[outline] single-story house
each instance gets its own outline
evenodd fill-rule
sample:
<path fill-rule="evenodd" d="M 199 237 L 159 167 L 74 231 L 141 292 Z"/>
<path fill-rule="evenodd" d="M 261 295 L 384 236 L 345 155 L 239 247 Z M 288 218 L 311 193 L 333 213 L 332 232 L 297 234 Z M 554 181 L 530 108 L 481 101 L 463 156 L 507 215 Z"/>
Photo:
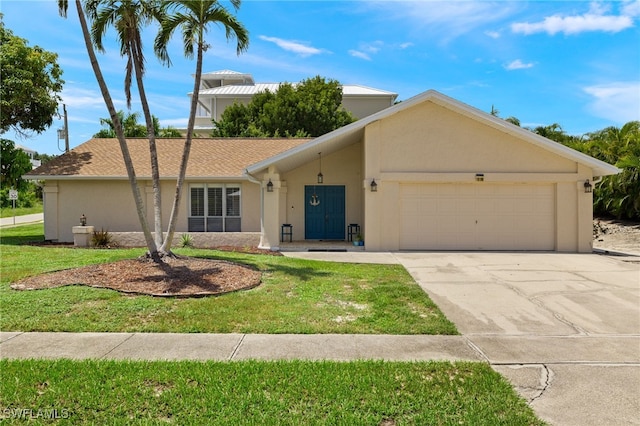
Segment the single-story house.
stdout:
<path fill-rule="evenodd" d="M 259 232 L 261 248 L 279 249 L 283 224 L 291 225 L 294 240 L 347 240 L 350 224 L 358 224 L 368 250 L 529 250 L 575 252 L 592 251 L 592 186 L 603 176 L 619 173 L 616 168 L 432 90 L 314 139 L 196 139 L 193 146 L 177 232 Z M 139 231 L 139 227 L 117 140 L 93 139 L 26 175 L 29 179 L 45 180 L 45 239 L 72 241 L 71 229 L 84 212 L 93 225 L 114 231 Z M 158 139 L 165 221 L 168 217 L 182 146 L 181 140 Z M 152 210 L 147 140 L 131 139 L 129 144 L 151 220 Z"/>

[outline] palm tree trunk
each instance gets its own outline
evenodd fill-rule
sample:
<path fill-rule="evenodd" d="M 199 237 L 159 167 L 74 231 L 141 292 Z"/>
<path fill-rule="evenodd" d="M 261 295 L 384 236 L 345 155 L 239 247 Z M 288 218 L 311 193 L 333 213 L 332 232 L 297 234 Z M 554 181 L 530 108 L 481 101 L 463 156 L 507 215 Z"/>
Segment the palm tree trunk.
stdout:
<path fill-rule="evenodd" d="M 183 186 L 186 174 L 187 165 L 189 159 L 198 101 L 200 84 L 202 72 L 202 63 L 203 57 L 202 36 L 198 42 L 196 70 L 193 93 L 191 101 L 190 112 L 185 142 L 183 151 L 178 179 L 176 185 L 176 189 L 166 238 L 160 250 L 164 253 L 169 253 L 170 251 L 178 215 Z"/>
<path fill-rule="evenodd" d="M 160 176 L 156 143 L 155 138 L 155 131 L 153 119 L 150 112 L 143 81 L 140 63 L 143 59 L 140 52 L 133 52 L 133 59 L 136 76 L 136 82 L 137 84 L 146 125 L 149 142 L 153 193 L 154 222 L 155 240 L 156 247 L 161 247 L 163 243 L 162 215 L 161 208 L 161 199 Z"/>
<path fill-rule="evenodd" d="M 159 261 L 157 246 L 151 234 L 146 217 L 144 206 L 137 180 L 133 164 L 123 131 L 121 123 L 104 79 L 92 45 L 90 35 L 82 6 L 80 0 L 76 0 L 76 6 L 80 23 L 82 30 L 88 55 L 102 95 L 114 126 L 123 157 L 135 203 L 138 216 L 149 252 L 149 254 L 155 261 Z"/>

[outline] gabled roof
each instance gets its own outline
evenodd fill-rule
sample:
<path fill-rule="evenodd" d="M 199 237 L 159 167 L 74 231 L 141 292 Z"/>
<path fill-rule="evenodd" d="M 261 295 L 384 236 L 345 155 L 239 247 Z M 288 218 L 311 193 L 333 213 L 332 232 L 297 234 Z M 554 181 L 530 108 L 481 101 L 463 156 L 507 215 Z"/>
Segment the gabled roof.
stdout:
<path fill-rule="evenodd" d="M 309 139 L 295 138 L 232 138 L 202 139 L 193 139 L 187 174 L 188 178 L 207 178 L 243 180 L 248 178 L 243 174 L 247 166 L 278 154 L 309 141 Z M 31 180 L 86 179 L 128 179 L 123 159 L 117 139 L 105 139 L 95 138 L 27 173 L 24 177 Z M 177 179 L 184 140 L 179 138 L 156 140 L 161 179 Z M 137 177 L 141 179 L 147 179 L 151 177 L 148 139 L 126 139 L 134 165 Z"/>
<path fill-rule="evenodd" d="M 286 172 L 317 159 L 318 152 L 328 155 L 363 139 L 365 127 L 374 122 L 392 116 L 421 103 L 429 101 L 463 115 L 505 133 L 510 134 L 525 142 L 530 143 L 553 153 L 591 168 L 594 176 L 603 176 L 616 174 L 620 172 L 618 168 L 572 149 L 487 113 L 442 94 L 434 90 L 429 90 L 400 103 L 368 116 L 348 125 L 270 158 L 259 162 L 249 167 L 246 171 L 251 174 L 257 173 L 271 166 L 275 166 L 281 171 Z"/>

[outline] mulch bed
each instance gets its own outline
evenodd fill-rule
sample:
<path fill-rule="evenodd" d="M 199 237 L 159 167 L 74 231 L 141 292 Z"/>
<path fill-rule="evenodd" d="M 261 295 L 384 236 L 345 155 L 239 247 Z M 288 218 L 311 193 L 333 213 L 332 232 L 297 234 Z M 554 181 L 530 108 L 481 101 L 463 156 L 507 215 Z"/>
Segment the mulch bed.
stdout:
<path fill-rule="evenodd" d="M 31 290 L 52 288 L 70 285 L 84 285 L 97 288 L 107 288 L 126 293 L 168 297 L 198 297 L 216 295 L 253 288 L 261 283 L 261 273 L 250 267 L 226 261 L 184 257 L 174 258 L 165 258 L 163 263 L 159 264 L 145 258 L 131 259 L 42 274 L 21 280 L 11 285 L 14 290 Z"/>

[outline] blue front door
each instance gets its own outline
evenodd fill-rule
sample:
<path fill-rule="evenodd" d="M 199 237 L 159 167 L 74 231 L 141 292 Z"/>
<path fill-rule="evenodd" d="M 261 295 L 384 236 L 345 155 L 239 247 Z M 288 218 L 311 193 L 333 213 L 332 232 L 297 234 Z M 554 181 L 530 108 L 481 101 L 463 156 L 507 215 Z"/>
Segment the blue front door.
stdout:
<path fill-rule="evenodd" d="M 316 240 L 345 240 L 345 187 L 334 185 L 316 185 L 314 186 L 305 186 L 305 239 Z"/>

